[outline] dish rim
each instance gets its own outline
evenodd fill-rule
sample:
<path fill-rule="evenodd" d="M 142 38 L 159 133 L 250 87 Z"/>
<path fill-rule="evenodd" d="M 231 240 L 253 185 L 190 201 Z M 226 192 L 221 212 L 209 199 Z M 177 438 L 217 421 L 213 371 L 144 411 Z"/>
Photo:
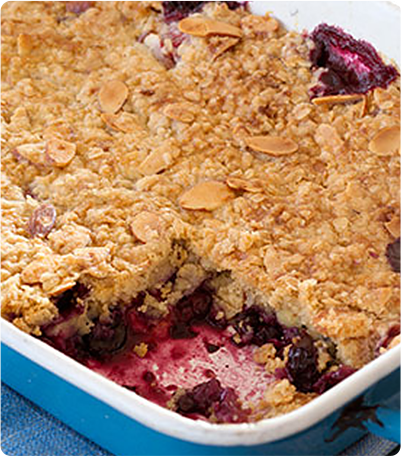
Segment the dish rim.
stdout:
<path fill-rule="evenodd" d="M 95 372 L 42 341 L 24 332 L 2 318 L 1 325 L 1 339 L 4 344 L 59 377 L 134 420 L 152 429 L 178 439 L 205 445 L 228 446 L 247 446 L 270 443 L 286 438 L 301 432 L 316 424 L 396 369 L 400 366 L 400 344 L 369 363 L 328 391 L 297 409 L 286 414 L 252 423 L 234 424 L 218 424 L 187 418 L 154 403 L 125 388 Z"/>

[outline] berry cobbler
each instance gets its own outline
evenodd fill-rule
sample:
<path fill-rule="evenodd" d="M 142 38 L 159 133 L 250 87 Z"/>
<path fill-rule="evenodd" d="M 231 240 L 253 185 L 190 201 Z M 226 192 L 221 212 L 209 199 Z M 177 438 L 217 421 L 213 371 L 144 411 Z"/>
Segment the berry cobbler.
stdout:
<path fill-rule="evenodd" d="M 184 416 L 219 423 L 250 422 L 283 414 L 310 401 L 399 343 L 399 297 L 400 241 L 399 185 L 400 99 L 398 68 L 383 59 L 373 47 L 332 24 L 322 23 L 311 32 L 288 32 L 273 15 L 257 16 L 250 13 L 248 2 L 7 2 L 2 8 L 2 316 L 14 325 L 123 387 Z"/>

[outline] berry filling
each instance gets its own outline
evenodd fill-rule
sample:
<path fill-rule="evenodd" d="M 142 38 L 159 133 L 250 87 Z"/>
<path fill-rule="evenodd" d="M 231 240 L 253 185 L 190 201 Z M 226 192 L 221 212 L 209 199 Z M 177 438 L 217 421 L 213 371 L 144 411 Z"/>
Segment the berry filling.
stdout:
<path fill-rule="evenodd" d="M 303 329 L 285 326 L 279 323 L 275 314 L 254 305 L 245 308 L 231 319 L 225 319 L 214 302 L 213 288 L 206 280 L 188 295 L 182 297 L 170 310 L 166 316 L 157 318 L 143 311 L 146 293 L 142 293 L 126 307 L 116 307 L 110 310 L 108 315 L 93 319 L 89 332 L 80 335 L 73 331 L 75 321 L 83 316 L 85 307 L 83 303 L 89 292 L 85 286 L 78 284 L 57 298 L 55 302 L 60 312 L 58 319 L 51 325 L 44 327 L 42 339 L 97 372 L 159 405 L 166 406 L 192 419 L 203 419 L 227 423 L 238 423 L 252 420 L 249 404 L 261 402 L 266 386 L 279 379 L 287 379 L 302 393 L 322 393 L 353 373 L 354 369 L 341 365 L 333 370 L 334 358 L 322 372 L 318 368 L 318 351 L 311 336 Z M 278 361 L 284 366 L 271 371 L 255 361 L 255 350 L 267 344 L 273 345 Z M 153 288 L 147 294 L 160 301 L 161 291 Z M 169 280 L 177 280 L 174 273 Z"/>
<path fill-rule="evenodd" d="M 365 93 L 377 87 L 386 88 L 399 74 L 395 67 L 389 65 L 385 65 L 377 52 L 372 45 L 362 40 L 357 40 L 338 27 L 321 24 L 313 30 L 310 36 L 315 46 L 309 55 L 314 69 L 324 68 L 320 76 L 320 84 L 312 88 L 312 97 L 343 94 Z"/>
<path fill-rule="evenodd" d="M 246 422 L 250 411 L 242 408 L 237 393 L 231 388 L 223 388 L 218 379 L 212 379 L 208 381 L 200 384 L 189 390 L 187 390 L 177 399 L 177 412 L 184 415 L 189 416 L 198 414 L 208 418 L 213 414 L 219 422 L 233 423 Z"/>
<path fill-rule="evenodd" d="M 203 6 L 210 2 L 204 1 L 162 1 L 164 19 L 166 23 L 177 22 L 192 14 L 196 13 L 202 10 Z M 225 3 L 230 10 L 235 10 L 241 7 L 245 7 L 247 2 L 235 1 L 226 1 L 218 3 Z"/>

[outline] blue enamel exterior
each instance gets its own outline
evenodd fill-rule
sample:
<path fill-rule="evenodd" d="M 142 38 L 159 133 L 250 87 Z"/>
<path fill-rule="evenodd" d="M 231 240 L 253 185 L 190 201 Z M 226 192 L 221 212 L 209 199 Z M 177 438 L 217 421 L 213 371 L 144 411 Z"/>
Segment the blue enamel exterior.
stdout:
<path fill-rule="evenodd" d="M 326 442 L 333 434 L 332 426 L 340 414 L 341 410 L 333 414 L 308 430 L 278 442 L 249 447 L 218 447 L 195 444 L 172 438 L 152 430 L 131 419 L 104 403 L 79 389 L 2 344 L 2 380 L 11 387 L 37 404 L 82 434 L 116 455 L 266 455 L 334 455 L 362 437 L 366 431 L 353 428 L 349 428 L 332 442 Z M 367 425 L 371 431 L 378 428 L 383 435 L 394 440 L 399 439 L 400 370 L 397 370 L 369 389 L 365 394 L 364 404 L 382 406 L 378 410 L 378 415 L 385 425 L 383 429 L 376 425 Z"/>

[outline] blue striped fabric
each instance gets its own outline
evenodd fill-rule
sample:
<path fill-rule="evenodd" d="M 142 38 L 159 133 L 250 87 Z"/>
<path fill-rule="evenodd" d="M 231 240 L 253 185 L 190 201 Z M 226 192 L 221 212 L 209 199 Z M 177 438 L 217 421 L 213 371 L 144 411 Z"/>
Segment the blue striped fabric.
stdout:
<path fill-rule="evenodd" d="M 76 432 L 34 404 L 17 393 L 6 385 L 2 383 L 1 398 L 2 419 L 1 448 L 4 454 L 8 456 L 112 456 L 112 455 Z M 342 453 L 341 456 L 386 456 L 397 447 L 393 442 L 369 435 Z"/>

